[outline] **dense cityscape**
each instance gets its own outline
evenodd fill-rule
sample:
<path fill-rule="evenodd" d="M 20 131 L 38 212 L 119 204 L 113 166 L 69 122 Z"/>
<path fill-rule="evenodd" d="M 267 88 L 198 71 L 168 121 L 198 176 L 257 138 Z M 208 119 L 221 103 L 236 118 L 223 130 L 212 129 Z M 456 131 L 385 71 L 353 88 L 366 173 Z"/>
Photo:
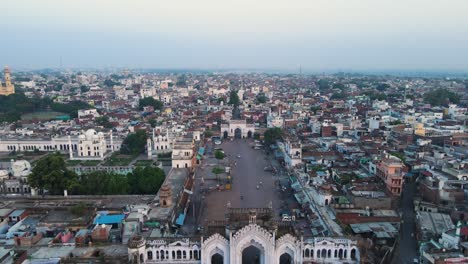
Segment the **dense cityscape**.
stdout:
<path fill-rule="evenodd" d="M 300 72 L 288 74 L 224 71 L 168 71 L 125 69 L 97 70 L 76 69 L 20 70 L 4 67 L 0 94 L 0 263 L 263 263 L 468 263 L 468 195 L 467 131 L 468 79 L 464 76 L 456 77 L 364 74 L 354 73 L 307 74 Z"/>

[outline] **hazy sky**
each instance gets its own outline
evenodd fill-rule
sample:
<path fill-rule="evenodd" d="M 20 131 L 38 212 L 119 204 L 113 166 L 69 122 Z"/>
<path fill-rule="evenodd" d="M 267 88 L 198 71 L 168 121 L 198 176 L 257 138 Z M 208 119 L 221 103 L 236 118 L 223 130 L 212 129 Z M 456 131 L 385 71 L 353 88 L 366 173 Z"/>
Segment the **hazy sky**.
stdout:
<path fill-rule="evenodd" d="M 468 71 L 468 0 L 253 0 L 0 0 L 0 27 L 3 31 L 0 38 L 0 65 L 7 64 L 14 68 L 26 67 L 35 68 L 60 66 L 60 56 L 65 67 L 77 67 L 200 68 L 256 68 L 297 70 L 301 64 L 304 71 L 337 70 L 457 70 Z"/>

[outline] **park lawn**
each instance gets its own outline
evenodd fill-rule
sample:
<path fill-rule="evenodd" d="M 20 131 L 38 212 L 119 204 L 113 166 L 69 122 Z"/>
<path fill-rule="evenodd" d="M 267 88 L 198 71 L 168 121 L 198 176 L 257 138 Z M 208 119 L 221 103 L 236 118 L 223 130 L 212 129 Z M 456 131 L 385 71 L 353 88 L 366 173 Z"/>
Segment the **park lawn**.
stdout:
<path fill-rule="evenodd" d="M 149 166 L 153 165 L 154 161 L 152 160 L 138 160 L 134 163 L 136 167 L 137 166 L 143 166 L 141 167 Z"/>
<path fill-rule="evenodd" d="M 130 164 L 138 155 L 127 155 L 117 154 L 113 154 L 112 156 L 107 159 L 106 160 L 103 164 L 105 166 L 126 166 Z"/>
<path fill-rule="evenodd" d="M 57 116 L 61 116 L 66 114 L 64 113 L 52 111 L 41 111 L 39 112 L 38 112 L 23 114 L 21 117 L 22 120 L 35 120 L 35 119 L 44 121 L 47 120 L 55 119 Z"/>
<path fill-rule="evenodd" d="M 86 161 L 82 161 L 81 165 L 82 164 L 84 166 L 96 166 L 100 164 L 101 162 L 101 160 L 88 160 Z"/>

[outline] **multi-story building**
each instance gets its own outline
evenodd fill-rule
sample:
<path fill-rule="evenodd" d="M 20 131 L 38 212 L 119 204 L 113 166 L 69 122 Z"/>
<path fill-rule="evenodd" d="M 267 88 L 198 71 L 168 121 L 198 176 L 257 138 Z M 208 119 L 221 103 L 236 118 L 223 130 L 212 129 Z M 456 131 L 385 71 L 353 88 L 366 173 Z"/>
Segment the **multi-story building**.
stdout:
<path fill-rule="evenodd" d="M 391 156 L 388 156 L 376 163 L 376 174 L 385 184 L 388 191 L 392 194 L 397 196 L 401 195 L 403 185 L 404 181 L 405 166 L 399 158 Z"/>
<path fill-rule="evenodd" d="M 84 133 L 79 136 L 78 146 L 76 150 L 76 156 L 74 156 L 73 148 L 69 148 L 70 159 L 94 159 L 103 160 L 105 155 L 107 152 L 107 146 L 105 137 L 104 133 L 95 131 L 94 129 L 89 129 Z M 69 145 L 71 145 L 71 139 L 69 136 Z M 112 131 L 111 134 L 111 142 L 112 140 Z"/>
<path fill-rule="evenodd" d="M 65 154 L 71 154 L 74 158 L 81 157 L 90 157 L 94 156 L 86 153 L 81 154 L 79 150 L 80 142 L 87 142 L 86 137 L 88 133 L 91 137 L 95 134 L 99 137 L 98 133 L 94 130 L 90 131 L 85 132 L 80 136 L 45 137 L 34 136 L 28 137 L 5 137 L 0 139 L 0 152 L 24 151 L 26 152 L 31 151 L 47 151 L 54 152 L 58 151 Z M 104 153 L 107 152 L 112 152 L 120 150 L 122 139 L 114 138 L 111 131 L 107 134 L 102 134 L 100 141 L 102 142 L 102 137 L 109 139 L 109 142 L 107 139 L 103 140 L 105 144 L 100 146 L 99 152 L 101 152 L 105 149 Z M 90 146 L 89 151 L 95 152 L 94 145 Z M 87 144 L 85 147 L 82 143 L 83 151 L 87 149 Z M 96 156 L 100 157 L 100 154 Z"/>
<path fill-rule="evenodd" d="M 192 168 L 195 162 L 194 139 L 190 137 L 183 137 L 185 138 L 178 139 L 174 144 L 172 152 L 172 167 L 175 168 Z"/>

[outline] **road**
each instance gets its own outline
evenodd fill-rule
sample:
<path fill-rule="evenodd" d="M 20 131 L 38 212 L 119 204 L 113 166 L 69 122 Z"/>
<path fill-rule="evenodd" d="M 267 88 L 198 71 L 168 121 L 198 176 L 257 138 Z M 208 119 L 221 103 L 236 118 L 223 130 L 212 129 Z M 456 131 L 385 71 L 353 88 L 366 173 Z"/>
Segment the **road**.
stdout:
<path fill-rule="evenodd" d="M 415 183 L 406 182 L 403 191 L 401 204 L 402 202 L 401 211 L 403 216 L 402 218 L 403 222 L 400 231 L 399 242 L 397 247 L 393 258 L 392 263 L 402 263 L 407 264 L 413 263 L 413 259 L 416 258 L 418 249 L 417 244 L 416 238 L 412 234 L 416 234 L 415 225 L 415 217 L 413 201 L 415 190 L 416 190 Z"/>
<path fill-rule="evenodd" d="M 264 171 L 264 168 L 272 164 L 261 150 L 254 150 L 249 143 L 250 141 L 242 139 L 237 139 L 233 141 L 224 141 L 220 146 L 224 151 L 231 163 L 237 163 L 231 168 L 232 185 L 232 189 L 224 191 L 212 191 L 205 196 L 204 201 L 203 220 L 223 220 L 227 211 L 227 204 L 230 203 L 233 208 L 259 208 L 268 207 L 270 203 L 278 214 L 282 208 L 286 208 L 287 204 L 280 196 L 281 190 L 274 184 L 278 178 L 272 173 Z M 238 154 L 242 157 L 237 158 Z"/>

